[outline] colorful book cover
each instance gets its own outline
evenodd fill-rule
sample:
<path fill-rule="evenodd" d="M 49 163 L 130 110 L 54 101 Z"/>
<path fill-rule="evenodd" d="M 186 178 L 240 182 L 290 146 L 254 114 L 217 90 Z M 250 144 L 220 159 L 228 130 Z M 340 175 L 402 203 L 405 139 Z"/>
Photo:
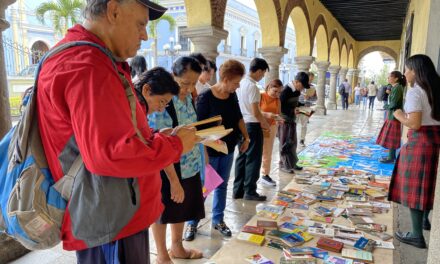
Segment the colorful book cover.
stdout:
<path fill-rule="evenodd" d="M 307 204 L 295 203 L 297 202 L 289 204 L 288 208 L 291 209 L 307 210 L 309 209 L 309 206 Z"/>
<path fill-rule="evenodd" d="M 288 235 L 289 233 L 277 230 L 273 230 L 269 231 L 266 235 L 267 237 L 272 239 L 281 240 L 282 237 Z"/>
<path fill-rule="evenodd" d="M 257 245 L 261 246 L 264 242 L 265 238 L 264 236 L 258 235 L 242 232 L 240 232 L 237 237 L 237 239 L 242 241 Z"/>
<path fill-rule="evenodd" d="M 259 235 L 263 235 L 264 233 L 264 229 L 263 227 L 259 227 L 247 225 L 246 225 L 242 228 L 242 232 L 250 233 Z"/>
<path fill-rule="evenodd" d="M 276 230 L 278 229 L 278 225 L 276 221 L 269 221 L 261 220 L 257 220 L 257 227 L 261 227 L 265 229 L 266 230 Z"/>
<path fill-rule="evenodd" d="M 293 233 L 286 235 L 282 237 L 281 236 L 281 240 L 287 244 L 292 247 L 300 245 L 304 243 L 304 240 L 300 235 Z"/>
<path fill-rule="evenodd" d="M 205 168 L 205 176 L 203 189 L 203 195 L 205 198 L 222 183 L 223 183 L 223 180 L 215 170 L 210 164 L 207 164 Z"/>
<path fill-rule="evenodd" d="M 251 256 L 246 257 L 245 260 L 250 263 L 253 264 L 274 264 L 274 262 L 273 262 L 269 259 L 258 253 Z"/>
<path fill-rule="evenodd" d="M 314 237 L 309 233 L 299 228 L 297 228 L 293 230 L 293 233 L 295 233 L 299 235 L 303 238 L 305 242 L 307 242 L 313 239 Z"/>
<path fill-rule="evenodd" d="M 373 256 L 371 252 L 369 252 L 361 250 L 348 249 L 344 248 L 342 251 L 342 257 L 351 259 L 355 260 L 369 263 L 373 263 Z"/>
<path fill-rule="evenodd" d="M 353 264 L 353 260 L 345 258 L 334 256 L 328 255 L 324 260 L 324 264 Z"/>
<path fill-rule="evenodd" d="M 292 223 L 288 222 L 286 222 L 282 223 L 279 227 L 279 230 L 285 232 L 290 233 L 297 228 L 298 228 L 298 226 Z"/>

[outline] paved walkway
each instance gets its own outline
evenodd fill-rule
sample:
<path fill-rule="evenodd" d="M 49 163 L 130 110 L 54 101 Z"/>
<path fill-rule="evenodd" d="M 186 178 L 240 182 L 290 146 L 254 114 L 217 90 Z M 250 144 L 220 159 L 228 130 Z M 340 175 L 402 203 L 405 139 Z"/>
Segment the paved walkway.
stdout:
<path fill-rule="evenodd" d="M 337 110 L 329 110 L 327 116 L 313 116 L 311 119 L 306 139 L 306 144 L 313 141 L 321 135 L 324 131 L 349 133 L 353 135 L 376 135 L 380 129 L 383 122 L 383 111 L 378 110 L 372 111 L 364 110 L 350 105 L 349 111 Z M 180 260 L 174 262 L 176 263 L 207 263 L 209 258 L 223 245 L 229 241 L 223 237 L 216 231 L 211 229 L 211 219 L 212 195 L 207 200 L 205 204 L 206 213 L 207 217 L 200 222 L 199 232 L 195 241 L 189 243 L 185 242 L 186 246 L 201 249 L 206 258 L 199 260 L 188 261 Z M 232 188 L 233 176 L 231 176 L 225 215 L 225 221 L 229 226 L 234 234 L 237 234 L 243 225 L 256 213 L 255 208 L 256 202 L 232 199 Z M 59 246 L 50 250 L 38 251 L 32 252 L 12 263 L 15 264 L 71 264 L 76 263 L 75 253 L 64 251 Z M 404 245 L 399 245 L 399 242 L 395 242 L 396 249 L 394 252 L 394 263 L 417 264 L 426 263 L 427 251 Z M 277 164 L 279 159 L 277 144 L 274 149 L 273 160 L 273 166 L 271 175 L 279 184 L 275 187 L 267 187 L 259 184 L 259 192 L 268 196 L 268 200 L 272 199 L 276 192 L 288 184 L 292 178 L 292 175 L 279 172 Z M 400 230 L 405 231 L 410 230 L 411 226 L 408 209 L 400 206 L 395 206 L 394 213 L 395 216 L 394 225 L 395 230 Z M 153 239 L 150 234 L 151 248 L 151 253 L 153 264 L 156 254 L 156 250 Z M 429 232 L 425 233 L 425 237 L 429 242 Z M 168 235 L 168 245 L 171 243 L 170 238 Z M 380 108 L 380 103 L 375 107 Z"/>

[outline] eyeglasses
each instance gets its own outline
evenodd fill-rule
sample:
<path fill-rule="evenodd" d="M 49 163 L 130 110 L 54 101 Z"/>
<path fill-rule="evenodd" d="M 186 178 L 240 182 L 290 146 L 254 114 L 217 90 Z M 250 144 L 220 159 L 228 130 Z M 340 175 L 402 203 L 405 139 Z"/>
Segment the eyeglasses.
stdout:
<path fill-rule="evenodd" d="M 159 102 L 160 107 L 161 107 L 165 108 L 169 106 L 169 102 L 168 101 L 164 99 L 160 99 Z"/>

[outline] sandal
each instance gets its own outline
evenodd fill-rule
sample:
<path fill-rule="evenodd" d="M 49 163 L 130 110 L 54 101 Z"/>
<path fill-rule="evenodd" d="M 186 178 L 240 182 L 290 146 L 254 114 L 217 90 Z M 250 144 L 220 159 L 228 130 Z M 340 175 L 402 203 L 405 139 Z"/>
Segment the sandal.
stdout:
<path fill-rule="evenodd" d="M 199 259 L 203 258 L 203 252 L 197 251 L 199 250 L 191 249 L 185 249 L 185 253 L 186 251 L 188 253 L 186 257 L 179 257 L 173 254 L 171 250 L 168 250 L 168 255 L 169 253 L 170 258 L 179 259 Z"/>

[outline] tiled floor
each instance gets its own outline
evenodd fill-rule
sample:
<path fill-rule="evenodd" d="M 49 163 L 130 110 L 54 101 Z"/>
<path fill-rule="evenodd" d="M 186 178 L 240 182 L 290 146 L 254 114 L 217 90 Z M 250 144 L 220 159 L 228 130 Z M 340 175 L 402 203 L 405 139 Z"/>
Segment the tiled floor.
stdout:
<path fill-rule="evenodd" d="M 308 131 L 306 138 L 306 144 L 313 141 L 325 131 L 340 132 L 348 133 L 354 135 L 369 135 L 373 136 L 377 134 L 383 122 L 383 111 L 378 110 L 370 111 L 350 105 L 350 109 L 346 111 L 340 110 L 329 110 L 326 116 L 313 116 L 310 121 Z M 196 248 L 202 250 L 205 258 L 200 260 L 175 260 L 174 263 L 209 263 L 209 258 L 223 245 L 229 241 L 223 237 L 216 231 L 211 229 L 211 220 L 212 196 L 207 199 L 205 207 L 207 217 L 200 222 L 199 231 L 196 239 L 192 242 L 185 242 L 185 246 Z M 241 228 L 255 213 L 255 208 L 256 202 L 240 200 L 232 200 L 232 195 L 233 169 L 232 171 L 229 186 L 228 196 L 225 215 L 225 221 L 231 229 L 233 234 L 237 234 Z M 58 246 L 50 250 L 38 251 L 32 252 L 17 260 L 11 263 L 18 264 L 67 264 L 76 263 L 75 253 L 64 251 Z M 274 146 L 273 161 L 273 166 L 271 175 L 279 184 L 275 187 L 268 187 L 258 184 L 259 192 L 268 196 L 269 200 L 273 197 L 277 190 L 281 189 L 291 181 L 292 176 L 278 171 L 278 145 Z M 395 264 L 398 259 L 402 259 L 403 263 L 426 263 L 426 259 L 427 251 L 415 249 L 408 246 L 396 246 L 396 253 L 401 258 L 395 258 Z M 396 226 L 407 229 L 410 228 L 410 221 L 407 213 L 404 208 L 399 208 L 399 218 L 396 222 Z M 155 244 L 150 234 L 152 263 L 154 263 L 156 252 Z M 170 244 L 170 236 L 167 235 L 168 245 Z M 381 108 L 381 103 L 375 108 Z"/>

